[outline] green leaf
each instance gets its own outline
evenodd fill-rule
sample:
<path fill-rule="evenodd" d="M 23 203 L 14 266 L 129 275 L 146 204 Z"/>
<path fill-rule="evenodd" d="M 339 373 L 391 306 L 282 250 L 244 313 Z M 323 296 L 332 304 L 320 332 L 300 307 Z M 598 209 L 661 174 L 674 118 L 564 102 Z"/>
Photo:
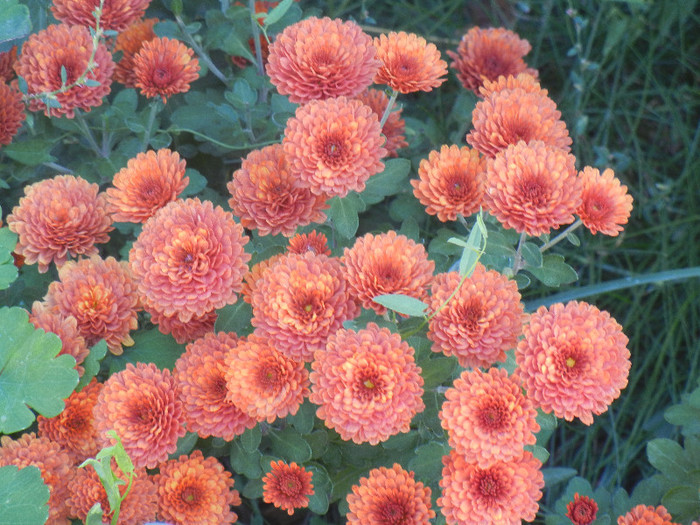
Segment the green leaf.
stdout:
<path fill-rule="evenodd" d="M 385 166 L 383 171 L 370 177 L 367 182 L 365 189 L 360 195 L 363 201 L 368 205 L 375 204 L 381 201 L 386 197 L 398 193 L 406 186 L 404 182 L 410 171 L 411 163 L 408 159 L 397 158 L 385 161 Z"/>
<path fill-rule="evenodd" d="M 262 498 L 263 494 L 263 483 L 262 479 L 251 479 L 245 486 L 241 492 L 241 494 L 244 498 L 251 499 L 258 499 Z"/>
<path fill-rule="evenodd" d="M 251 453 L 257 450 L 260 444 L 262 436 L 260 425 L 257 425 L 252 428 L 246 429 L 239 439 L 239 442 L 244 451 L 251 452 Z"/>
<path fill-rule="evenodd" d="M 265 28 L 267 28 L 281 19 L 286 13 L 292 5 L 294 0 L 283 0 L 265 16 L 265 20 L 264 24 Z"/>
<path fill-rule="evenodd" d="M 485 227 L 483 227 L 483 221 L 480 225 L 475 224 L 472 228 L 463 249 L 459 264 L 459 272 L 461 276 L 471 276 L 484 250 L 484 246 L 482 246 L 482 240 L 484 240 Z"/>
<path fill-rule="evenodd" d="M 66 86 L 67 84 L 67 71 L 64 65 L 61 65 L 60 73 L 61 83 L 62 81 L 62 86 Z"/>
<path fill-rule="evenodd" d="M 236 440 L 231 444 L 230 461 L 234 471 L 238 473 L 242 474 L 251 479 L 258 478 L 262 475 L 262 470 L 260 464 L 260 462 L 262 455 L 258 450 L 251 452 L 244 450 L 240 443 Z"/>
<path fill-rule="evenodd" d="M 686 523 L 693 519 L 696 519 L 700 513 L 700 496 L 697 486 L 690 486 L 684 485 L 674 487 L 667 492 L 662 498 L 661 502 L 673 516 L 675 521 Z"/>
<path fill-rule="evenodd" d="M 689 472 L 688 468 L 689 466 L 684 454 L 683 448 L 676 442 L 666 438 L 659 438 L 651 440 L 647 444 L 647 456 L 650 464 L 672 480 L 676 480 L 685 479 Z"/>
<path fill-rule="evenodd" d="M 573 233 L 569 233 L 566 237 L 567 241 L 571 243 L 573 245 L 577 247 L 579 247 L 581 243 L 580 244 L 580 240 L 577 235 Z"/>
<path fill-rule="evenodd" d="M 433 441 L 417 448 L 413 459 L 408 464 L 408 471 L 414 471 L 416 480 L 428 483 L 433 480 L 442 478 L 442 457 L 448 454 L 449 450 L 446 444 Z"/>
<path fill-rule="evenodd" d="M 270 431 L 269 436 L 274 454 L 288 461 L 293 461 L 299 463 L 303 463 L 311 459 L 311 448 L 301 435 L 291 427 L 287 427 L 281 431 Z"/>
<path fill-rule="evenodd" d="M 182 0 L 163 0 L 165 7 L 171 11 L 174 15 L 179 16 L 182 14 L 183 4 Z"/>
<path fill-rule="evenodd" d="M 387 308 L 402 314 L 418 317 L 424 315 L 424 313 L 429 306 L 422 301 L 413 297 L 402 294 L 384 294 L 373 298 L 373 301 Z"/>
<path fill-rule="evenodd" d="M 140 362 L 145 363 L 153 363 L 160 369 L 172 369 L 178 357 L 184 352 L 185 344 L 178 344 L 171 335 L 162 334 L 156 327 L 148 330 L 139 330 L 133 334 L 134 344 L 131 348 L 126 348 L 123 354 L 112 358 L 109 369 L 110 375 L 126 368 L 127 363 L 135 364 Z"/>
<path fill-rule="evenodd" d="M 671 424 L 684 427 L 684 433 L 689 434 L 700 434 L 700 408 L 687 404 L 682 404 L 669 407 L 665 412 L 664 417 Z"/>
<path fill-rule="evenodd" d="M 360 198 L 356 193 L 352 192 L 343 198 L 337 197 L 330 199 L 330 209 L 328 214 L 339 234 L 346 239 L 352 238 L 355 234 L 359 226 L 359 220 L 358 213 L 364 210 L 364 204 Z"/>
<path fill-rule="evenodd" d="M 568 284 L 578 280 L 578 276 L 576 272 L 572 267 L 565 263 L 562 256 L 554 254 L 544 255 L 542 266 L 538 268 L 527 267 L 527 270 L 535 277 L 549 287 L 558 287 L 562 284 Z"/>
<path fill-rule="evenodd" d="M 22 164 L 33 166 L 39 165 L 45 162 L 52 162 L 56 160 L 50 153 L 51 149 L 56 145 L 56 141 L 52 141 L 40 139 L 31 139 L 18 142 L 13 142 L 3 147 L 2 151 L 10 158 Z"/>
<path fill-rule="evenodd" d="M 320 464 L 308 465 L 307 470 L 312 473 L 312 481 L 314 490 L 314 494 L 309 497 L 309 508 L 313 513 L 321 515 L 325 514 L 328 510 L 329 505 L 332 492 L 332 483 L 326 470 Z"/>
<path fill-rule="evenodd" d="M 0 52 L 8 52 L 17 41 L 28 37 L 32 29 L 32 25 L 28 6 L 18 4 L 16 0 L 4 0 L 0 12 Z"/>
<path fill-rule="evenodd" d="M 191 453 L 194 449 L 197 443 L 199 437 L 196 432 L 187 432 L 184 436 L 178 438 L 175 451 L 169 455 L 169 459 L 176 459 L 183 455 L 187 455 Z"/>
<path fill-rule="evenodd" d="M 185 175 L 189 180 L 188 184 L 180 196 L 182 198 L 194 195 L 198 193 L 204 189 L 207 184 L 207 180 L 198 170 L 191 168 L 186 168 Z"/>
<path fill-rule="evenodd" d="M 0 467 L 0 525 L 43 525 L 48 518 L 48 511 L 49 489 L 42 479 L 39 468 L 35 466 L 27 466 L 21 469 L 14 465 Z"/>
<path fill-rule="evenodd" d="M 419 363 L 422 369 L 422 376 L 424 380 L 424 389 L 426 390 L 434 388 L 443 384 L 451 378 L 457 365 L 456 359 L 442 356 L 438 356 Z"/>
<path fill-rule="evenodd" d="M 295 415 L 288 415 L 286 418 L 300 434 L 305 435 L 311 433 L 313 430 L 315 422 L 315 415 L 317 406 L 307 401 L 302 404 Z"/>
<path fill-rule="evenodd" d="M 85 521 L 85 525 L 103 525 L 103 511 L 100 503 L 98 502 L 93 505 L 87 515 Z"/>
<path fill-rule="evenodd" d="M 577 472 L 576 469 L 564 467 L 550 467 L 541 469 L 544 477 L 545 485 L 548 489 L 554 486 L 565 482 L 575 476 Z"/>
<path fill-rule="evenodd" d="M 530 451 L 536 459 L 537 458 L 543 464 L 548 460 L 550 455 L 548 450 L 542 446 L 536 445 L 527 445 L 523 448 L 527 451 Z"/>
<path fill-rule="evenodd" d="M 257 99 L 257 93 L 253 90 L 245 79 L 241 78 L 234 83 L 233 90 L 225 92 L 224 96 L 236 109 L 244 109 L 256 103 Z"/>
<path fill-rule="evenodd" d="M 90 349 L 90 353 L 85 359 L 82 364 L 84 371 L 75 390 L 80 391 L 96 376 L 100 369 L 101 360 L 105 357 L 108 348 L 105 340 L 102 339 Z"/>
<path fill-rule="evenodd" d="M 305 438 L 312 450 L 312 459 L 316 459 L 321 457 L 326 452 L 328 445 L 328 431 L 321 429 L 312 432 L 311 434 L 305 435 Z"/>
<path fill-rule="evenodd" d="M 236 303 L 227 306 L 218 311 L 218 316 L 215 325 L 215 331 L 233 333 L 239 336 L 245 336 L 252 332 L 253 328 L 250 322 L 252 318 L 252 306 L 240 298 Z"/>
<path fill-rule="evenodd" d="M 6 289 L 16 280 L 18 273 L 17 267 L 14 264 L 14 259 L 12 253 L 17 243 L 18 235 L 10 231 L 8 227 L 4 227 L 0 229 L 0 290 Z"/>
<path fill-rule="evenodd" d="M 524 260 L 529 268 L 538 268 L 542 267 L 543 263 L 543 257 L 541 252 L 538 246 L 531 242 L 524 242 L 521 247 L 521 252 Z"/>

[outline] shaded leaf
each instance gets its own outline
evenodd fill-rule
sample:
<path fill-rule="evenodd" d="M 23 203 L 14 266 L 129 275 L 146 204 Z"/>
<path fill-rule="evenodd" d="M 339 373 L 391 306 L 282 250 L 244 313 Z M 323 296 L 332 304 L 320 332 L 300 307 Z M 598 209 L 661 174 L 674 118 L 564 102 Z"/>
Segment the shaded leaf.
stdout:
<path fill-rule="evenodd" d="M 84 371 L 75 390 L 80 391 L 85 386 L 96 376 L 100 369 L 101 360 L 105 357 L 108 348 L 105 340 L 102 339 L 90 349 L 90 353 L 85 359 L 82 364 Z"/>
<path fill-rule="evenodd" d="M 14 257 L 11 255 L 17 243 L 18 238 L 16 234 L 10 231 L 8 227 L 0 228 L 0 290 L 6 289 L 17 279 L 18 271 L 14 263 Z"/>
<path fill-rule="evenodd" d="M 32 25 L 29 10 L 27 6 L 20 4 L 15 0 L 4 0 L 0 13 L 0 52 L 8 52 L 17 41 L 26 38 L 30 33 L 32 29 Z"/>
<path fill-rule="evenodd" d="M 294 461 L 298 463 L 303 463 L 307 461 L 311 458 L 311 448 L 304 438 L 291 427 L 287 427 L 283 430 L 278 432 L 272 431 L 268 434 L 272 447 L 274 453 L 287 461 Z"/>
<path fill-rule="evenodd" d="M 312 472 L 312 481 L 314 488 L 314 494 L 309 497 L 309 509 L 316 514 L 323 515 L 328 511 L 333 485 L 327 472 L 320 464 L 312 464 L 307 467 L 308 471 Z"/>
<path fill-rule="evenodd" d="M 647 456 L 651 465 L 668 477 L 673 480 L 683 479 L 687 477 L 689 471 L 687 462 L 684 456 L 683 448 L 676 442 L 666 438 L 659 438 L 651 440 L 647 444 Z"/>
<path fill-rule="evenodd" d="M 549 488 L 567 481 L 576 475 L 576 469 L 564 467 L 550 467 L 541 469 L 544 479 L 546 488 Z"/>
<path fill-rule="evenodd" d="M 415 479 L 418 481 L 429 482 L 435 479 L 440 479 L 442 476 L 442 457 L 449 453 L 449 449 L 446 444 L 433 441 L 417 448 L 415 451 L 415 456 L 408 464 L 408 470 L 415 472 Z"/>
<path fill-rule="evenodd" d="M 578 276 L 575 270 L 565 262 L 562 256 L 554 254 L 550 254 L 543 257 L 542 267 L 537 268 L 527 267 L 527 271 L 546 285 L 552 287 L 558 287 L 563 284 L 568 284 L 578 280 Z"/>
<path fill-rule="evenodd" d="M 373 301 L 389 309 L 405 315 L 416 316 L 422 316 L 428 307 L 428 305 L 422 301 L 413 297 L 401 294 L 384 294 L 373 298 Z"/>
<path fill-rule="evenodd" d="M 359 220 L 358 213 L 364 210 L 364 204 L 360 198 L 356 193 L 349 193 L 346 197 L 342 198 L 336 197 L 330 199 L 330 208 L 328 215 L 340 235 L 348 239 L 352 238 L 355 234 L 359 226 Z"/>
<path fill-rule="evenodd" d="M 39 468 L 35 466 L 28 466 L 21 469 L 14 465 L 0 467 L 0 525 L 43 525 L 48 518 L 48 509 L 49 489 L 42 479 Z"/>
<path fill-rule="evenodd" d="M 225 332 L 234 333 L 239 336 L 245 336 L 252 332 L 253 328 L 250 322 L 252 318 L 252 306 L 240 298 L 236 303 L 227 306 L 218 311 L 218 316 L 215 325 L 215 332 Z"/>
<path fill-rule="evenodd" d="M 386 197 L 397 193 L 405 187 L 404 181 L 410 171 L 411 163 L 408 159 L 397 158 L 385 161 L 385 166 L 383 171 L 370 177 L 367 182 L 365 190 L 359 195 L 367 205 L 378 203 Z"/>
<path fill-rule="evenodd" d="M 56 160 L 50 153 L 51 149 L 56 145 L 55 141 L 39 139 L 32 139 L 11 143 L 2 147 L 2 152 L 12 159 L 22 164 L 30 166 L 35 166 L 47 162 L 52 162 Z"/>
<path fill-rule="evenodd" d="M 294 0 L 282 0 L 278 5 L 271 10 L 266 14 L 264 24 L 266 28 L 282 19 L 292 5 Z"/>
<path fill-rule="evenodd" d="M 126 368 L 126 363 L 153 363 L 160 369 L 172 369 L 178 357 L 185 351 L 185 344 L 178 344 L 171 335 L 162 334 L 156 327 L 148 330 L 139 330 L 133 334 L 134 344 L 131 348 L 125 348 L 123 354 L 112 358 L 109 369 L 110 375 Z"/>

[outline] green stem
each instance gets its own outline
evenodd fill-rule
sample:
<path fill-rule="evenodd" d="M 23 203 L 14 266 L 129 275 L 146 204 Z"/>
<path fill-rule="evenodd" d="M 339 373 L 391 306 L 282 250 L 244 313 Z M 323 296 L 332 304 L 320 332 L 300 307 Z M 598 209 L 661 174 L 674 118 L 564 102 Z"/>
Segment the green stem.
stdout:
<path fill-rule="evenodd" d="M 274 144 L 278 144 L 280 140 L 268 141 L 259 143 L 234 145 L 226 144 L 206 135 L 191 129 L 187 128 L 171 127 L 164 131 L 168 133 L 176 133 L 185 132 L 190 133 L 207 141 L 224 148 L 231 150 L 248 150 L 262 147 Z"/>
<path fill-rule="evenodd" d="M 147 125 L 144 131 L 144 136 L 142 141 L 141 150 L 145 152 L 150 142 L 153 126 L 155 119 L 157 113 L 159 109 L 160 100 L 157 99 L 150 103 L 150 110 Z"/>
<path fill-rule="evenodd" d="M 229 85 L 229 81 L 213 62 L 205 51 L 194 39 L 187 29 L 187 28 L 182 19 L 176 15 L 175 19 L 183 34 L 188 43 L 202 60 L 202 61 L 206 63 L 210 71 L 221 81 L 227 86 Z"/>
<path fill-rule="evenodd" d="M 548 242 L 544 244 L 540 247 L 540 252 L 543 252 L 560 242 L 564 239 L 583 224 L 581 219 L 579 218 L 562 232 Z"/>
<path fill-rule="evenodd" d="M 75 115 L 75 119 L 78 123 L 83 135 L 91 147 L 100 157 L 105 158 L 100 147 L 98 145 L 80 110 L 76 109 L 74 113 Z"/>
<path fill-rule="evenodd" d="M 514 276 L 525 266 L 523 262 L 522 255 L 522 246 L 527 236 L 526 232 L 522 232 L 519 241 L 513 264 L 512 271 L 512 275 Z"/>
<path fill-rule="evenodd" d="M 55 170 L 63 174 L 67 174 L 72 175 L 75 173 L 72 170 L 62 165 L 52 162 L 43 162 L 42 165 Z"/>
<path fill-rule="evenodd" d="M 382 128 L 386 122 L 389 116 L 398 97 L 399 91 L 394 89 L 386 107 L 383 115 L 380 121 L 380 128 Z"/>
<path fill-rule="evenodd" d="M 255 4 L 255 0 L 249 0 L 249 9 L 251 13 L 251 22 L 255 53 L 256 65 L 258 75 L 264 77 L 265 74 L 262 57 L 262 49 L 260 39 L 260 30 L 256 16 Z"/>

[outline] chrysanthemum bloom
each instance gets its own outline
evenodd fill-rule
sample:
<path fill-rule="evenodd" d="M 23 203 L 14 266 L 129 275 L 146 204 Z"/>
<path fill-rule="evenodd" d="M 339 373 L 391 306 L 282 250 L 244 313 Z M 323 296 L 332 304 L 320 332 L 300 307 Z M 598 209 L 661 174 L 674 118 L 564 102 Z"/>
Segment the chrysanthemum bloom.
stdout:
<path fill-rule="evenodd" d="M 516 75 L 500 76 L 494 80 L 490 80 L 484 79 L 483 85 L 479 88 L 479 92 L 483 98 L 487 98 L 498 91 L 521 89 L 525 92 L 537 94 L 544 96 L 548 96 L 548 90 L 542 88 L 536 76 L 529 73 L 520 73 Z"/>
<path fill-rule="evenodd" d="M 405 123 L 401 117 L 402 107 L 391 111 L 382 128 L 382 132 L 386 139 L 384 146 L 386 148 L 388 157 L 398 157 L 397 150 L 404 147 L 409 146 L 404 137 L 405 129 Z M 370 107 L 378 117 L 380 121 L 387 107 L 389 100 L 384 91 L 370 88 L 359 94 L 356 99 Z"/>
<path fill-rule="evenodd" d="M 183 455 L 176 459 L 169 460 L 160 466 L 160 473 L 154 477 L 158 496 L 158 517 L 162 520 L 177 525 L 197 524 L 202 525 L 222 525 L 237 522 L 237 514 L 230 510 L 231 505 L 237 506 L 242 503 L 238 491 L 233 489 L 234 481 L 230 472 L 226 471 L 219 461 L 213 457 L 204 458 L 201 451 L 196 450 L 189 455 Z"/>
<path fill-rule="evenodd" d="M 327 208 L 325 195 L 314 194 L 292 174 L 289 168 L 283 146 L 279 143 L 251 151 L 242 162 L 241 168 L 233 172 L 233 180 L 226 185 L 232 197 L 228 202 L 235 215 L 239 217 L 242 225 L 249 229 L 256 229 L 260 236 L 282 234 L 290 238 L 295 232 L 297 227 L 325 221 L 326 215 L 320 210 Z"/>
<path fill-rule="evenodd" d="M 371 84 L 380 63 L 375 57 L 376 52 L 371 39 L 355 22 L 336 19 L 310 17 L 286 28 L 269 47 L 269 52 L 266 70 L 272 83 L 280 94 L 289 96 L 290 101 L 297 103 L 304 103 L 314 100 L 342 96 L 355 96 Z"/>
<path fill-rule="evenodd" d="M 449 356 L 456 355 L 461 367 L 489 367 L 496 362 L 505 360 L 505 351 L 515 347 L 518 338 L 522 331 L 523 307 L 516 283 L 494 270 L 486 270 L 481 264 L 477 264 L 471 276 L 465 280 L 452 298 L 452 294 L 459 284 L 461 277 L 457 271 L 435 275 L 431 290 L 430 308 L 434 313 L 429 322 L 428 338 L 433 342 L 432 350 Z"/>
<path fill-rule="evenodd" d="M 579 176 L 583 183 L 582 196 L 582 202 L 576 212 L 581 218 L 584 225 L 594 234 L 598 232 L 611 236 L 616 236 L 624 229 L 621 225 L 626 224 L 631 213 L 633 198 L 627 192 L 627 186 L 621 185 L 619 180 L 611 169 L 605 169 L 601 175 L 598 169 L 590 167 L 585 167 Z"/>
<path fill-rule="evenodd" d="M 593 414 L 603 413 L 626 385 L 630 366 L 630 353 L 627 348 L 628 338 L 623 334 L 621 326 L 606 312 L 584 302 L 572 301 L 565 305 L 558 303 L 549 308 L 541 307 L 530 316 L 529 325 L 524 327 L 524 337 L 518 344 L 515 354 L 519 375 L 530 398 L 546 412 L 570 421 L 576 416 L 586 425 L 593 423 Z"/>
<path fill-rule="evenodd" d="M 566 517 L 570 519 L 573 525 L 590 525 L 596 518 L 598 507 L 597 503 L 592 498 L 585 496 L 581 496 L 575 492 L 574 499 L 567 504 L 567 510 Z"/>
<path fill-rule="evenodd" d="M 108 212 L 104 194 L 98 194 L 99 189 L 97 184 L 90 184 L 84 179 L 71 175 L 60 175 L 53 178 L 40 181 L 24 187 L 24 195 L 7 218 L 8 228 L 20 236 L 14 252 L 25 257 L 25 264 L 38 263 L 39 273 L 45 273 L 52 261 L 59 267 L 64 264 L 69 256 L 89 255 L 98 254 L 97 244 L 106 243 L 109 239 L 108 233 L 113 230 L 112 219 Z"/>
<path fill-rule="evenodd" d="M 549 232 L 554 228 L 573 222 L 574 214 L 581 204 L 582 181 L 578 178 L 573 155 L 539 141 L 527 143 L 521 142 L 508 147 L 487 162 L 484 202 L 490 213 L 495 216 L 504 227 L 533 236 L 538 236 Z"/>
<path fill-rule="evenodd" d="M 95 423 L 101 444 L 105 446 L 113 444 L 106 431 L 115 430 L 135 466 L 139 467 L 154 468 L 177 449 L 177 439 L 185 435 L 185 414 L 182 402 L 179 398 L 176 381 L 168 369 L 160 370 L 153 364 L 139 363 L 135 366 L 128 362 L 125 370 L 113 374 L 105 383 L 95 407 Z"/>
<path fill-rule="evenodd" d="M 410 181 L 415 196 L 426 208 L 426 213 L 437 216 L 440 221 L 444 222 L 457 220 L 457 215 L 468 216 L 479 210 L 483 200 L 485 169 L 485 160 L 480 157 L 478 151 L 465 147 L 443 145 L 439 151 L 435 150 L 431 151 L 428 158 L 421 160 L 418 171 L 419 179 Z"/>
<path fill-rule="evenodd" d="M 174 373 L 183 405 L 188 431 L 196 432 L 203 438 L 214 436 L 230 441 L 258 422 L 241 410 L 237 399 L 234 404 L 227 399 L 226 360 L 227 353 L 237 346 L 238 338 L 232 333 L 220 332 L 216 334 L 210 333 L 188 345 L 185 352 L 176 360 Z"/>
<path fill-rule="evenodd" d="M 439 415 L 442 426 L 447 432 L 449 445 L 470 462 L 475 463 L 482 468 L 486 468 L 496 461 L 509 461 L 522 455 L 524 445 L 534 445 L 536 441 L 535 433 L 541 429 L 536 421 L 537 413 L 532 403 L 522 392 L 522 388 L 517 379 L 509 377 L 506 370 L 491 368 L 485 373 L 480 370 L 465 371 L 455 381 L 453 387 L 446 389 L 446 397 Z"/>
<path fill-rule="evenodd" d="M 24 106 L 21 92 L 0 81 L 0 145 L 11 143 L 13 138 L 21 128 L 22 124 L 25 119 Z"/>
<path fill-rule="evenodd" d="M 70 455 L 57 444 L 44 437 L 38 437 L 33 433 L 26 433 L 14 440 L 9 436 L 0 436 L 0 467 L 14 465 L 21 469 L 27 466 L 34 466 L 39 469 L 44 483 L 48 486 L 50 494 L 48 504 L 49 509 L 48 525 L 70 525 L 69 512 L 66 502 L 68 495 L 68 482 L 74 474 L 73 464 Z"/>
<path fill-rule="evenodd" d="M 248 241 L 241 225 L 235 222 L 232 214 L 208 201 L 203 202 L 196 198 L 171 202 L 159 210 L 145 224 L 129 254 L 130 265 L 138 283 L 138 288 L 142 301 L 149 309 L 158 311 L 168 317 L 175 315 L 183 322 L 187 322 L 194 316 L 203 316 L 211 311 L 233 303 L 237 300 L 236 293 L 241 290 L 243 276 L 247 270 L 247 262 L 250 258 L 243 248 Z"/>
<path fill-rule="evenodd" d="M 543 141 L 547 145 L 569 152 L 572 141 L 565 124 L 561 119 L 561 114 L 556 108 L 556 103 L 544 93 L 518 87 L 514 89 L 503 89 L 493 93 L 488 97 L 477 103 L 472 113 L 472 121 L 473 127 L 466 137 L 467 142 L 487 157 L 494 157 L 499 151 L 519 142 Z"/>
<path fill-rule="evenodd" d="M 314 230 L 306 234 L 298 234 L 291 238 L 290 239 L 288 245 L 288 252 L 293 253 L 302 254 L 308 252 L 330 256 L 332 251 L 328 248 L 327 237 L 323 234 Z"/>
<path fill-rule="evenodd" d="M 86 71 L 93 49 L 91 36 L 87 28 L 75 25 L 57 24 L 31 35 L 23 45 L 21 54 L 15 67 L 16 73 L 26 81 L 28 95 L 35 95 L 57 91 L 63 86 L 61 75 L 62 68 L 66 73 L 66 85 L 71 85 Z M 114 65 L 111 55 L 104 44 L 100 42 L 94 56 L 95 67 L 87 74 L 86 79 L 99 83 L 95 86 L 77 85 L 55 95 L 61 107 L 50 108 L 37 97 L 29 100 L 29 110 L 34 111 L 44 110 L 45 116 L 63 116 L 73 119 L 76 109 L 87 111 L 101 104 L 104 97 L 109 94 Z"/>
<path fill-rule="evenodd" d="M 617 525 L 679 525 L 672 521 L 672 517 L 664 506 L 660 505 L 655 508 L 652 506 L 647 506 L 640 504 L 633 508 L 626 514 L 617 518 Z"/>
<path fill-rule="evenodd" d="M 306 508 L 309 503 L 308 497 L 314 494 L 312 479 L 312 473 L 294 462 L 287 464 L 281 461 L 270 461 L 271 470 L 262 478 L 263 484 L 263 498 L 266 503 L 270 503 L 292 515 L 296 508 Z"/>
<path fill-rule="evenodd" d="M 114 187 L 106 190 L 109 211 L 113 216 L 114 222 L 128 222 L 143 223 L 157 211 L 168 203 L 177 199 L 189 182 L 189 178 L 185 174 L 186 164 L 185 160 L 181 160 L 179 154 L 164 147 L 156 152 L 152 150 L 145 153 L 139 153 L 127 162 L 127 166 L 115 174 L 112 183 Z"/>
<path fill-rule="evenodd" d="M 387 35 L 382 34 L 374 39 L 377 55 L 382 64 L 375 77 L 374 82 L 378 84 L 384 84 L 403 94 L 419 91 L 429 91 L 440 86 L 446 80 L 447 70 L 447 63 L 442 59 L 439 51 L 435 45 L 427 42 L 424 38 L 412 33 L 401 32 L 391 32 Z"/>
<path fill-rule="evenodd" d="M 276 419 L 296 414 L 304 399 L 309 393 L 309 382 L 308 373 L 303 361 L 294 360 L 277 350 L 272 341 L 253 333 L 228 352 L 225 361 L 225 374 L 227 390 L 226 399 L 240 407 L 245 413 L 259 421 L 271 423 Z"/>
<path fill-rule="evenodd" d="M 252 292 L 253 323 L 258 335 L 269 338 L 278 350 L 292 359 L 308 361 L 312 360 L 315 351 L 325 348 L 328 337 L 342 327 L 343 322 L 357 316 L 360 310 L 350 295 L 340 262 L 334 258 L 308 252 L 302 255 L 287 254 L 265 270 Z"/>
<path fill-rule="evenodd" d="M 331 336 L 325 349 L 318 350 L 313 357 L 311 377 L 312 389 L 310 400 L 319 406 L 317 416 L 325 422 L 326 426 L 336 430 L 344 440 L 351 440 L 358 444 L 368 442 L 373 445 L 386 440 L 393 435 L 409 431 L 411 419 L 425 408 L 421 398 L 423 391 L 423 379 L 420 374 L 421 370 L 414 362 L 414 350 L 398 335 L 369 322 L 367 327 L 358 331 L 340 329 Z"/>
<path fill-rule="evenodd" d="M 8 51 L 4 52 L 0 52 L 0 82 L 8 83 L 15 78 L 14 66 L 17 60 L 17 46 L 15 45 Z"/>
<path fill-rule="evenodd" d="M 447 53 L 454 61 L 449 65 L 456 70 L 456 75 L 465 88 L 471 90 L 478 95 L 480 86 L 487 80 L 496 80 L 500 76 L 516 75 L 525 72 L 536 77 L 539 73 L 534 69 L 528 68 L 522 57 L 529 53 L 531 46 L 526 39 L 522 39 L 514 32 L 504 28 L 486 28 L 472 27 L 462 38 L 457 48 L 457 52 L 447 51 Z"/>
<path fill-rule="evenodd" d="M 56 334 L 61 341 L 62 346 L 58 355 L 67 354 L 73 356 L 76 361 L 76 368 L 81 376 L 84 368 L 80 365 L 89 354 L 90 351 L 83 337 L 78 330 L 78 324 L 76 318 L 71 315 L 65 316 L 50 308 L 44 303 L 35 300 L 32 306 L 32 311 L 29 318 L 34 327 Z"/>
<path fill-rule="evenodd" d="M 155 18 L 140 20 L 133 23 L 118 35 L 116 39 L 115 52 L 122 51 L 122 57 L 116 65 L 113 78 L 116 81 L 121 83 L 127 87 L 132 88 L 136 87 L 136 78 L 134 72 L 134 57 L 142 47 L 143 43 L 155 39 L 156 35 L 153 29 L 154 25 L 160 21 Z"/>
<path fill-rule="evenodd" d="M 105 0 L 103 4 L 100 20 L 100 27 L 105 30 L 123 31 L 131 24 L 143 16 L 151 0 Z M 100 0 L 54 0 L 51 10 L 55 18 L 67 24 L 82 26 L 95 27 L 96 22 L 93 12 L 100 7 Z"/>
<path fill-rule="evenodd" d="M 136 79 L 135 87 L 139 88 L 142 94 L 150 98 L 160 96 L 165 104 L 168 97 L 174 94 L 188 92 L 191 83 L 198 79 L 199 67 L 198 59 L 194 57 L 193 50 L 176 40 L 165 37 L 157 37 L 149 41 L 143 43 L 140 49 L 133 59 L 133 71 Z"/>
<path fill-rule="evenodd" d="M 136 285 L 125 261 L 118 262 L 112 256 L 104 260 L 95 255 L 87 259 L 82 259 L 78 262 L 68 261 L 59 271 L 59 280 L 51 283 L 45 300 L 48 306 L 64 316 L 72 315 L 77 321 L 77 328 L 89 347 L 104 338 L 111 353 L 119 356 L 123 351 L 122 346 L 131 346 L 134 342 L 130 335 L 130 331 L 138 327 L 137 315 L 139 304 Z"/>
<path fill-rule="evenodd" d="M 177 343 L 181 344 L 193 341 L 201 337 L 210 332 L 213 332 L 218 315 L 215 310 L 210 311 L 200 316 L 195 314 L 188 322 L 181 321 L 177 315 L 167 316 L 154 309 L 146 308 L 145 310 L 150 314 L 152 323 L 158 326 L 159 331 L 164 334 L 171 334 Z"/>
<path fill-rule="evenodd" d="M 376 235 L 369 233 L 356 240 L 352 248 L 345 248 L 342 262 L 346 270 L 345 275 L 352 295 L 367 309 L 372 309 L 381 316 L 386 312 L 387 308 L 373 301 L 374 297 L 385 294 L 401 294 L 421 299 L 427 298 L 427 287 L 432 279 L 435 266 L 433 261 L 428 260 L 427 253 L 423 245 L 417 243 L 403 235 L 398 235 L 394 230 Z"/>
<path fill-rule="evenodd" d="M 273 255 L 266 259 L 260 261 L 251 266 L 250 270 L 244 275 L 241 291 L 241 296 L 245 302 L 250 304 L 252 301 L 252 297 L 258 281 L 269 267 L 278 261 L 283 255 L 282 253 Z"/>
<path fill-rule="evenodd" d="M 431 507 L 431 490 L 420 482 L 416 482 L 414 478 L 414 472 L 408 472 L 395 462 L 392 468 L 379 467 L 370 471 L 368 477 L 361 477 L 358 485 L 352 485 L 352 493 L 348 494 L 347 499 L 349 510 L 346 516 L 349 525 L 382 524 L 429 525 L 431 519 L 435 517 L 435 513 Z"/>

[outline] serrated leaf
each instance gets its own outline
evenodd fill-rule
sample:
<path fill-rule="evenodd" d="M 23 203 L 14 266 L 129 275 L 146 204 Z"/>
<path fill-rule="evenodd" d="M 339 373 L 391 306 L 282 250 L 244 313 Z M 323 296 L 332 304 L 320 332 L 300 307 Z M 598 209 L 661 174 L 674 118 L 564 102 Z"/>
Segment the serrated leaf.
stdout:
<path fill-rule="evenodd" d="M 0 525 L 43 525 L 48 518 L 48 511 L 49 489 L 42 479 L 39 468 L 35 466 L 27 466 L 21 469 L 14 465 L 0 467 Z"/>
<path fill-rule="evenodd" d="M 264 24 L 266 28 L 280 20 L 284 16 L 291 6 L 294 0 L 283 0 L 265 16 L 265 20 Z"/>
<path fill-rule="evenodd" d="M 398 313 L 417 317 L 422 316 L 429 306 L 422 301 L 413 297 L 402 294 L 384 294 L 373 298 L 373 301 L 385 307 Z"/>
<path fill-rule="evenodd" d="M 686 479 L 689 471 L 687 462 L 684 456 L 683 448 L 676 442 L 666 438 L 658 438 L 652 440 L 647 443 L 647 456 L 650 464 L 672 480 Z"/>
<path fill-rule="evenodd" d="M 283 430 L 278 432 L 274 431 L 270 431 L 269 436 L 273 452 L 287 461 L 293 461 L 299 463 L 303 463 L 307 461 L 311 458 L 311 448 L 301 435 L 291 427 L 287 427 Z"/>
<path fill-rule="evenodd" d="M 542 266 L 538 268 L 527 267 L 527 271 L 547 286 L 552 287 L 558 287 L 563 284 L 568 284 L 578 280 L 578 276 L 575 270 L 565 262 L 562 256 L 554 254 L 544 255 Z"/>
<path fill-rule="evenodd" d="M 363 210 L 364 204 L 356 193 L 349 193 L 346 197 L 342 198 L 336 197 L 330 199 L 330 209 L 328 214 L 339 234 L 343 237 L 349 239 L 354 236 L 359 226 L 359 218 L 358 213 Z"/>

